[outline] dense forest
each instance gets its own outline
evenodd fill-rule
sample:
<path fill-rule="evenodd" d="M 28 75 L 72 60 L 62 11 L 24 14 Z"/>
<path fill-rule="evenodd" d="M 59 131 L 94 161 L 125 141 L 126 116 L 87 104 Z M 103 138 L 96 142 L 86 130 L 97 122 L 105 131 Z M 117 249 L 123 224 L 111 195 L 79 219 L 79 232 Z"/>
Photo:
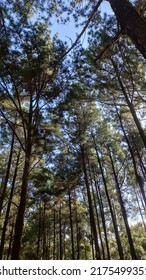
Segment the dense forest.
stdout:
<path fill-rule="evenodd" d="M 146 69 L 145 63 L 146 53 L 146 0 L 129 1 L 125 0 L 94 1 L 88 0 L 0 0 L 0 7 L 0 259 L 7 260 L 25 259 L 60 260 L 83 260 L 146 259 L 146 194 L 145 190 L 146 166 Z M 52 30 L 54 20 L 64 28 L 69 21 L 74 21 L 75 26 L 76 40 L 72 43 L 72 33 L 66 41 L 62 40 L 56 30 L 56 35 Z M 112 8 L 113 14 L 101 13 L 101 6 L 105 1 Z M 83 44 L 84 35 L 88 43 Z"/>

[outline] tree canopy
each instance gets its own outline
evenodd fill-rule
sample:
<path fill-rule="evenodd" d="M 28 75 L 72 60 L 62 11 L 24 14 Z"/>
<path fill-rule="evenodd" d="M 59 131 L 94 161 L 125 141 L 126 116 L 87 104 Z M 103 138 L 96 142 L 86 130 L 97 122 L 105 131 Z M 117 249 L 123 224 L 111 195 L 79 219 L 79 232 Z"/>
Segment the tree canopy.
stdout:
<path fill-rule="evenodd" d="M 30 259 L 79 260 L 146 259 L 146 195 L 145 191 L 146 167 L 145 161 L 146 157 L 146 102 L 145 91 L 146 79 L 145 73 L 146 43 L 146 8 L 145 1 L 108 0 L 114 14 L 102 13 L 100 8 L 103 1 L 57 1 L 40 0 L 28 1 L 24 0 L 16 1 L 5 0 L 0 3 L 0 158 L 0 259 Z M 78 35 L 73 43 L 70 37 L 65 41 L 51 30 L 54 19 L 64 28 L 69 21 L 74 21 Z M 87 44 L 82 44 L 82 34 L 86 34 Z"/>

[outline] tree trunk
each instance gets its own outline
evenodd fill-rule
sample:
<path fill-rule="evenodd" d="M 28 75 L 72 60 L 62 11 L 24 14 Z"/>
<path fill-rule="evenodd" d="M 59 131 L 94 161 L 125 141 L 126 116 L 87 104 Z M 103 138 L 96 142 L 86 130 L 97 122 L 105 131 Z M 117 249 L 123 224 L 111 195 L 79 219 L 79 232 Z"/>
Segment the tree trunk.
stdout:
<path fill-rule="evenodd" d="M 90 191 L 90 187 L 89 185 L 87 173 L 85 159 L 85 154 L 84 147 L 80 145 L 82 160 L 84 176 L 86 186 L 87 190 L 88 201 L 89 205 L 90 222 L 91 224 L 91 231 L 93 234 L 94 241 L 95 245 L 96 257 L 96 259 L 101 259 L 100 252 L 100 248 L 99 248 L 97 232 L 95 220 L 93 208 L 92 204 L 92 200 Z"/>
<path fill-rule="evenodd" d="M 103 244 L 101 231 L 100 224 L 99 216 L 96 203 L 95 193 L 93 188 L 93 184 L 92 186 L 92 191 L 94 203 L 94 205 L 96 216 L 98 228 L 100 242 L 102 250 L 103 260 L 105 260 L 105 255 L 104 248 Z"/>
<path fill-rule="evenodd" d="M 54 205 L 54 209 L 53 222 L 53 260 L 57 259 L 56 258 L 56 209 Z"/>
<path fill-rule="evenodd" d="M 107 230 L 105 218 L 104 208 L 103 205 L 102 198 L 99 185 L 95 176 L 95 171 L 94 173 L 94 180 L 96 191 L 97 198 L 100 210 L 100 212 L 102 223 L 104 234 L 106 247 L 107 253 L 107 259 L 109 260 L 111 259 L 110 254 L 109 245 L 107 233 Z"/>
<path fill-rule="evenodd" d="M 90 182 L 91 186 L 93 199 L 95 212 L 96 214 L 97 223 L 99 235 L 100 242 L 102 250 L 103 260 L 105 259 L 105 255 L 103 243 L 102 239 L 101 230 L 99 215 L 97 208 L 97 203 L 95 193 L 93 186 L 92 176 L 90 164 L 89 166 L 89 160 L 88 158 L 89 173 L 90 178 Z"/>
<path fill-rule="evenodd" d="M 141 157 L 140 152 L 137 146 L 137 144 L 133 136 L 132 138 L 133 144 L 136 150 L 140 165 L 142 174 L 143 174 L 143 177 L 146 178 L 146 168 L 142 159 L 142 155 Z"/>
<path fill-rule="evenodd" d="M 43 246 L 42 257 L 44 261 L 46 258 L 46 251 L 47 241 L 46 236 L 47 238 L 46 231 L 46 223 L 45 219 L 46 215 L 46 203 L 44 200 L 43 205 L 43 221 L 42 228 L 43 232 L 42 233 L 43 237 L 42 235 Z"/>
<path fill-rule="evenodd" d="M 38 230 L 37 245 L 37 258 L 39 259 L 40 252 L 40 248 L 41 234 L 41 216 L 42 218 L 41 211 L 42 213 L 41 209 L 42 211 L 41 203 L 40 201 L 39 206 L 38 212 L 39 210 L 38 217 Z"/>
<path fill-rule="evenodd" d="M 66 223 L 64 223 L 63 228 L 63 255 L 65 261 L 66 258 Z"/>
<path fill-rule="evenodd" d="M 9 260 L 11 253 L 11 248 L 13 237 L 13 235 L 15 223 L 13 220 L 12 228 L 10 233 L 9 244 L 7 256 L 7 260 Z"/>
<path fill-rule="evenodd" d="M 134 190 L 136 198 L 136 199 L 138 206 L 140 214 L 142 221 L 143 226 L 146 232 L 146 226 L 145 222 L 142 211 L 139 201 L 139 200 L 136 188 L 134 186 Z"/>
<path fill-rule="evenodd" d="M 61 201 L 60 199 L 60 203 L 59 216 L 59 245 L 60 251 L 59 249 L 60 255 L 60 259 L 61 261 L 63 256 L 62 243 L 62 208 Z"/>
<path fill-rule="evenodd" d="M 118 81 L 124 96 L 127 104 L 131 113 L 136 126 L 138 130 L 142 140 L 145 147 L 146 149 L 146 137 L 145 133 L 137 116 L 133 105 L 131 101 L 129 99 L 127 92 L 125 88 L 119 71 L 117 65 L 113 59 L 112 57 L 111 60 L 111 61 L 113 65 Z"/>
<path fill-rule="evenodd" d="M 126 141 L 129 149 L 129 153 L 130 152 L 133 163 L 134 170 L 136 181 L 138 182 L 142 195 L 145 205 L 145 210 L 146 208 L 146 197 L 144 187 L 142 180 L 139 179 L 141 178 L 138 172 L 135 158 L 133 151 L 128 138 L 126 134 L 124 126 L 122 120 L 121 116 L 118 111 L 117 107 L 115 105 L 117 113 L 120 123 L 121 127 L 122 130 Z"/>
<path fill-rule="evenodd" d="M 77 206 L 76 199 L 77 201 L 76 197 L 76 193 L 74 188 L 74 198 L 75 212 L 76 229 L 76 237 L 77 251 L 77 255 L 76 259 L 79 260 L 80 258 L 80 231 L 79 227 L 78 212 Z"/>
<path fill-rule="evenodd" d="M 68 190 L 69 200 L 69 206 L 70 220 L 71 233 L 71 237 L 72 251 L 72 260 L 75 260 L 74 245 L 74 241 L 73 226 L 72 215 L 71 200 L 71 195 L 70 190 Z"/>
<path fill-rule="evenodd" d="M 47 243 L 46 241 L 46 253 L 45 258 L 46 260 L 50 260 L 50 248 L 51 244 L 50 237 L 50 228 L 51 224 L 50 226 L 50 220 L 47 228 L 46 239 Z"/>
<path fill-rule="evenodd" d="M 7 209 L 5 217 L 5 219 L 3 227 L 1 239 L 0 250 L 0 259 L 2 259 L 4 247 L 5 241 L 5 237 L 8 223 L 10 210 L 12 201 L 13 195 L 15 184 L 16 179 L 17 175 L 18 166 L 19 162 L 20 155 L 21 149 L 18 154 L 16 165 L 13 178 L 10 194 L 9 200 L 8 202 Z"/>
<path fill-rule="evenodd" d="M 129 37 L 136 47 L 141 53 L 146 60 L 146 20 L 142 18 L 141 17 L 129 1 L 125 0 L 109 0 L 109 1 L 114 12 L 116 16 L 117 20 L 121 27 L 122 33 L 127 35 Z"/>
<path fill-rule="evenodd" d="M 24 217 L 26 204 L 27 198 L 28 179 L 29 175 L 29 171 L 31 152 L 31 145 L 28 140 L 28 142 L 27 149 L 25 159 L 23 174 L 22 182 L 21 191 L 20 201 L 18 211 L 15 228 L 14 239 L 12 250 L 12 257 L 11 255 L 12 260 L 16 260 L 19 259 L 21 246 L 21 242 L 23 229 Z"/>
<path fill-rule="evenodd" d="M 130 250 L 131 256 L 133 260 L 137 259 L 137 258 L 133 242 L 130 229 L 129 225 L 126 211 L 125 207 L 121 193 L 121 192 L 118 179 L 116 173 L 113 159 L 111 153 L 110 149 L 108 148 L 110 160 L 111 160 L 111 164 L 114 177 L 115 181 L 116 191 L 117 189 L 117 194 L 119 201 L 120 206 L 121 208 L 122 214 L 124 221 L 127 234 L 127 236 L 129 243 Z"/>
<path fill-rule="evenodd" d="M 118 228 L 114 215 L 111 202 L 108 189 L 107 186 L 107 184 L 105 178 L 104 173 L 101 162 L 97 149 L 94 136 L 92 133 L 93 140 L 94 142 L 95 152 L 96 150 L 97 159 L 101 173 L 104 186 L 107 199 L 107 200 L 109 207 L 112 220 L 115 234 L 117 245 L 118 250 L 120 259 L 124 260 L 124 255 L 122 246 L 121 242 Z"/>
<path fill-rule="evenodd" d="M 1 214 L 2 208 L 4 199 L 5 199 L 6 190 L 8 181 L 9 180 L 9 176 L 11 165 L 13 152 L 14 144 L 14 132 L 12 136 L 11 147 L 9 156 L 9 160 L 8 163 L 5 177 L 2 183 L 2 185 L 0 191 L 0 216 Z"/>

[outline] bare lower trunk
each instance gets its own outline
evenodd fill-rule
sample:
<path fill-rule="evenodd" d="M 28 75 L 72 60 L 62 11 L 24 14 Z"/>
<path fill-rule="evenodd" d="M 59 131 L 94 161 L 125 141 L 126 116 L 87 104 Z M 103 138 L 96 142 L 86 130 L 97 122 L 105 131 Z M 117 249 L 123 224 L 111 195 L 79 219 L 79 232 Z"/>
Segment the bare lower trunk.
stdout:
<path fill-rule="evenodd" d="M 124 257 L 123 249 L 119 233 L 118 226 L 116 222 L 115 217 L 114 215 L 112 206 L 111 201 L 109 194 L 109 191 L 108 190 L 106 181 L 103 169 L 99 155 L 97 149 L 94 135 L 92 133 L 94 143 L 95 151 L 96 151 L 97 159 L 101 173 L 104 186 L 107 199 L 107 200 L 109 207 L 112 220 L 113 224 L 114 231 L 117 244 L 118 251 L 120 259 L 122 259 L 123 261 Z"/>
<path fill-rule="evenodd" d="M 121 116 L 118 112 L 118 110 L 116 106 L 115 105 L 117 113 L 120 123 L 121 127 L 123 133 L 129 149 L 129 153 L 130 152 L 133 163 L 134 170 L 136 181 L 138 182 L 141 192 L 145 206 L 144 206 L 146 210 L 146 196 L 145 194 L 143 181 L 140 175 L 139 175 L 137 167 L 135 158 L 132 148 L 130 144 L 130 142 L 126 134 L 124 126 L 122 120 Z"/>
<path fill-rule="evenodd" d="M 14 132 L 12 136 L 11 147 L 10 152 L 9 159 L 6 172 L 5 178 L 3 180 L 2 185 L 0 191 L 0 216 L 1 214 L 2 208 L 4 199 L 5 199 L 6 190 L 9 177 L 10 170 L 11 166 L 13 151 L 14 143 Z"/>
<path fill-rule="evenodd" d="M 37 258 L 39 259 L 40 252 L 40 248 L 41 236 L 41 215 L 42 217 L 41 209 L 42 211 L 41 207 L 41 203 L 40 201 L 38 212 L 38 230 L 37 245 Z"/>
<path fill-rule="evenodd" d="M 129 224 L 126 210 L 123 200 L 119 184 L 118 178 L 116 174 L 114 163 L 110 149 L 108 149 L 109 153 L 110 161 L 111 159 L 111 164 L 112 168 L 115 181 L 115 184 L 118 198 L 122 213 L 122 214 L 124 221 L 127 234 L 127 236 L 129 243 L 130 250 L 131 256 L 133 260 L 137 259 L 137 258 L 134 246 L 132 237 L 130 228 Z"/>
<path fill-rule="evenodd" d="M 74 241 L 73 226 L 72 214 L 71 199 L 71 194 L 70 190 L 68 190 L 69 200 L 69 206 L 70 220 L 71 233 L 71 237 L 72 251 L 72 259 L 74 260 L 75 259 L 74 246 Z"/>
<path fill-rule="evenodd" d="M 62 209 L 61 200 L 60 202 L 59 217 L 59 247 L 60 251 L 59 249 L 60 255 L 60 260 L 64 259 L 63 258 L 63 254 L 62 239 Z"/>
<path fill-rule="evenodd" d="M 103 227 L 105 242 L 107 251 L 107 259 L 109 260 L 111 259 L 110 254 L 109 245 L 107 233 L 107 228 L 105 218 L 104 208 L 102 200 L 101 192 L 100 191 L 100 187 L 97 181 L 97 179 L 95 175 L 95 171 L 94 174 L 94 180 L 96 191 L 97 199 L 99 206 L 102 223 L 102 227 Z"/>
<path fill-rule="evenodd" d="M 53 225 L 53 260 L 57 259 L 56 258 L 56 210 L 54 205 L 54 209 L 53 222 L 54 222 Z"/>
<path fill-rule="evenodd" d="M 20 201 L 18 211 L 15 228 L 14 239 L 12 250 L 12 254 L 11 258 L 12 260 L 16 260 L 19 259 L 21 246 L 21 242 L 23 229 L 24 219 L 25 210 L 27 198 L 28 179 L 29 174 L 30 158 L 31 150 L 31 146 L 28 145 L 28 149 L 26 154 L 24 166 L 22 182 L 21 191 Z"/>
<path fill-rule="evenodd" d="M 20 154 L 20 150 L 17 158 L 17 160 L 16 165 L 13 178 L 11 190 L 9 199 L 7 207 L 6 216 L 5 214 L 5 219 L 3 227 L 1 240 L 0 249 L 0 259 L 2 259 L 4 247 L 5 241 L 5 237 L 8 223 L 9 219 L 10 210 L 12 201 L 13 195 L 15 184 L 16 179 L 17 175 L 18 166 Z"/>
<path fill-rule="evenodd" d="M 84 147 L 80 146 L 81 150 L 82 161 L 83 167 L 84 177 L 87 190 L 88 201 L 89 205 L 90 222 L 91 226 L 91 231 L 93 235 L 95 246 L 96 259 L 101 259 L 100 250 L 98 242 L 98 239 L 96 226 L 94 214 L 93 208 L 91 195 L 90 191 L 90 187 L 89 185 L 87 173 L 85 159 L 85 154 Z"/>

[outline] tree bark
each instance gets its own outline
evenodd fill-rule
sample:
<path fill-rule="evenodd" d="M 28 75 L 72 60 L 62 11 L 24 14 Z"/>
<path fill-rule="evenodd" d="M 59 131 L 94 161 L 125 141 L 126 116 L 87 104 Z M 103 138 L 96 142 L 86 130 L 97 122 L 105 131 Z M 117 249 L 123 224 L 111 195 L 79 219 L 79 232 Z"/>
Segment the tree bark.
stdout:
<path fill-rule="evenodd" d="M 80 145 L 82 160 L 84 176 L 85 184 L 86 184 L 87 192 L 89 207 L 90 221 L 91 227 L 91 231 L 93 235 L 95 246 L 96 255 L 96 259 L 100 260 L 101 259 L 100 250 L 98 242 L 98 239 L 96 226 L 94 214 L 92 203 L 91 193 L 90 192 L 90 188 L 88 180 L 87 170 L 86 169 L 85 154 L 84 147 Z"/>
<path fill-rule="evenodd" d="M 143 226 L 146 232 L 146 227 L 145 220 L 143 216 L 143 215 L 140 203 L 139 204 L 139 200 L 136 188 L 135 187 L 134 185 L 134 190 L 136 198 L 136 199 L 138 206 L 141 218 Z"/>
<path fill-rule="evenodd" d="M 131 234 L 131 231 L 129 226 L 127 214 L 125 206 L 123 200 L 119 184 L 118 178 L 116 173 L 113 159 L 110 149 L 108 147 L 109 155 L 109 156 L 111 163 L 113 173 L 115 182 L 115 185 L 116 189 L 119 202 L 121 208 L 122 214 L 124 221 L 127 234 L 127 236 L 129 243 L 130 250 L 131 256 L 133 260 L 137 259 L 137 258 L 133 242 Z"/>
<path fill-rule="evenodd" d="M 92 176 L 91 169 L 89 161 L 89 158 L 88 160 L 89 171 L 90 181 L 91 187 L 93 199 L 94 208 L 95 210 L 97 223 L 99 236 L 101 246 L 103 259 L 104 261 L 105 257 L 105 253 L 103 243 L 101 231 L 101 227 L 100 223 L 99 214 L 97 208 L 97 203 L 95 193 L 95 189 L 94 191 Z"/>
<path fill-rule="evenodd" d="M 2 259 L 4 247 L 5 241 L 5 237 L 8 223 L 9 219 L 10 210 L 13 196 L 14 191 L 15 183 L 16 180 L 18 167 L 20 155 L 21 149 L 18 154 L 17 159 L 16 165 L 13 178 L 12 185 L 10 193 L 9 201 L 8 202 L 7 209 L 5 217 L 5 219 L 3 227 L 1 239 L 0 250 L 0 259 Z"/>
<path fill-rule="evenodd" d="M 53 211 L 54 211 L 53 216 L 53 260 L 57 259 L 56 258 L 56 210 L 55 205 Z"/>
<path fill-rule="evenodd" d="M 79 260 L 80 258 L 80 230 L 79 225 L 78 210 L 77 205 L 76 201 L 77 203 L 76 192 L 74 188 L 74 198 L 75 212 L 76 229 L 76 238 L 77 254 L 76 259 Z"/>
<path fill-rule="evenodd" d="M 12 159 L 14 144 L 14 137 L 15 139 L 14 132 L 12 136 L 11 147 L 9 156 L 9 160 L 8 163 L 5 177 L 2 183 L 2 185 L 0 191 L 0 216 L 1 214 L 2 209 L 4 198 L 5 200 L 5 197 L 7 185 L 9 178 L 10 171 Z"/>
<path fill-rule="evenodd" d="M 119 233 L 118 226 L 116 222 L 115 217 L 114 215 L 112 206 L 111 201 L 109 194 L 109 191 L 108 190 L 106 181 L 103 169 L 99 155 L 97 149 L 94 135 L 92 134 L 93 139 L 94 143 L 94 147 L 96 152 L 97 158 L 97 159 L 101 173 L 102 178 L 104 186 L 107 199 L 109 207 L 112 220 L 114 229 L 115 236 L 117 244 L 118 251 L 120 259 L 123 260 L 124 258 L 123 248 L 122 245 Z"/>
<path fill-rule="evenodd" d="M 14 239 L 12 250 L 12 254 L 11 258 L 12 260 L 16 260 L 19 259 L 21 246 L 21 242 L 23 229 L 24 217 L 25 210 L 27 198 L 28 179 L 29 175 L 29 171 L 31 152 L 31 145 L 28 141 L 26 156 L 25 155 L 25 160 L 23 174 L 22 182 L 21 191 L 20 201 L 18 211 L 15 228 Z"/>
<path fill-rule="evenodd" d="M 133 163 L 134 170 L 136 181 L 138 182 L 142 195 L 145 205 L 145 210 L 146 208 L 146 197 L 144 188 L 143 183 L 139 178 L 141 178 L 138 172 L 135 158 L 132 148 L 130 144 L 130 142 L 126 134 L 125 129 L 123 124 L 121 115 L 120 115 L 116 106 L 115 104 L 117 114 L 120 122 L 121 128 L 123 133 L 129 149 L 129 153 L 130 152 Z"/>
<path fill-rule="evenodd" d="M 109 0 L 111 6 L 116 16 L 117 20 L 121 27 L 122 33 L 127 35 L 131 40 L 146 60 L 146 20 L 141 17 L 129 1 L 125 0 Z"/>
<path fill-rule="evenodd" d="M 42 259 L 45 260 L 46 258 L 46 251 L 47 241 L 46 236 L 47 238 L 46 231 L 46 223 L 45 219 L 46 215 L 46 203 L 44 200 L 43 205 L 43 216 L 42 231 L 43 229 L 42 236 L 42 240 L 43 246 L 42 255 Z"/>
<path fill-rule="evenodd" d="M 8 261 L 11 255 L 11 248 L 13 237 L 14 228 L 15 224 L 13 220 L 12 228 L 10 234 L 9 241 L 9 245 L 7 255 L 7 259 Z"/>
<path fill-rule="evenodd" d="M 102 250 L 103 260 L 105 260 L 105 253 L 102 237 L 100 225 L 100 221 L 98 212 L 96 202 L 95 193 L 93 188 L 93 184 L 92 186 L 92 193 L 93 197 L 94 205 L 96 216 L 98 228 L 100 242 Z"/>
<path fill-rule="evenodd" d="M 112 61 L 113 67 L 114 69 L 120 86 L 124 96 L 126 102 L 128 106 L 134 121 L 137 128 L 137 130 L 138 130 L 142 140 L 145 147 L 146 149 L 146 136 L 143 128 L 142 127 L 140 122 L 135 111 L 133 104 L 129 99 L 127 92 L 122 80 L 118 67 L 116 63 L 112 57 L 111 59 L 111 63 Z"/>
<path fill-rule="evenodd" d="M 36 251 L 37 255 L 38 260 L 39 258 L 40 253 L 40 249 L 41 235 L 41 226 L 42 228 L 41 222 L 42 212 L 41 214 L 42 211 L 41 202 L 39 203 L 38 214 L 38 229 L 37 244 L 37 251 L 36 249 L 37 253 Z"/>
<path fill-rule="evenodd" d="M 105 218 L 104 208 L 103 204 L 102 199 L 100 188 L 100 187 L 95 176 L 95 171 L 94 173 L 94 180 L 96 191 L 97 198 L 99 206 L 101 219 L 102 220 L 102 224 L 103 228 L 105 241 L 107 253 L 107 259 L 109 260 L 111 259 L 110 255 L 109 242 L 108 243 L 107 228 Z"/>
<path fill-rule="evenodd" d="M 59 216 L 59 252 L 60 260 L 64 259 L 63 258 L 63 254 L 62 241 L 62 210 L 61 199 L 60 201 Z"/>
<path fill-rule="evenodd" d="M 71 194 L 70 190 L 68 190 L 69 202 L 69 206 L 70 220 L 71 233 L 71 237 L 72 251 L 72 259 L 75 260 L 74 244 L 74 240 L 73 227 L 72 213 L 71 200 Z"/>
<path fill-rule="evenodd" d="M 22 179 L 21 192 L 20 196 L 20 200 L 17 217 L 16 220 L 14 238 L 14 240 L 12 248 L 12 254 L 11 256 L 12 260 L 16 260 L 19 259 L 21 247 L 21 242 L 23 230 L 24 220 L 25 211 L 27 200 L 28 185 L 29 175 L 30 162 L 31 158 L 32 144 L 33 143 L 32 138 L 32 129 L 33 109 L 33 101 L 32 94 L 30 91 L 29 112 L 28 116 L 27 135 L 27 139 L 25 139 L 25 159 L 23 172 Z"/>

